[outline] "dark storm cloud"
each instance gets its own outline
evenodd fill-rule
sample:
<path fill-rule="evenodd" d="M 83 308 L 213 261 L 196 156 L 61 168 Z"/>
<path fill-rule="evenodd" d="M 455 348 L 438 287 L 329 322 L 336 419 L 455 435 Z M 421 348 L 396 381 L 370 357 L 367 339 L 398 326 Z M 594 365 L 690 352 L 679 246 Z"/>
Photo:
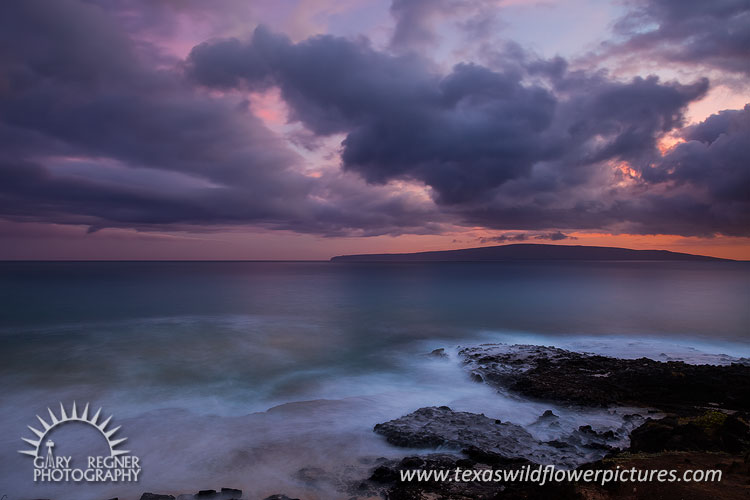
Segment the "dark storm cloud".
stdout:
<path fill-rule="evenodd" d="M 750 105 L 746 105 L 743 110 L 727 110 L 711 116 L 702 123 L 686 128 L 682 135 L 686 142 L 679 144 L 659 161 L 643 171 L 644 178 L 653 182 L 667 182 L 679 185 L 686 184 L 701 188 L 714 199 L 719 199 L 726 203 L 750 203 L 750 135 Z"/>
<path fill-rule="evenodd" d="M 578 239 L 576 237 L 568 235 L 559 231 L 545 233 L 534 236 L 535 239 L 555 241 L 559 241 L 569 239 L 574 240 Z"/>
<path fill-rule="evenodd" d="M 708 80 L 703 80 L 691 85 L 661 84 L 656 77 L 637 78 L 626 84 L 603 82 L 586 94 L 577 96 L 568 106 L 571 116 L 575 116 L 575 121 L 569 130 L 574 134 L 582 134 L 587 137 L 596 136 L 612 137 L 610 142 L 593 153 L 593 161 L 615 157 L 630 161 L 638 161 L 645 155 L 654 154 L 656 147 L 656 140 L 659 136 L 676 128 L 683 124 L 683 111 L 689 103 L 703 97 L 708 88 Z"/>
<path fill-rule="evenodd" d="M 286 38 L 259 28 L 247 45 L 233 40 L 197 46 L 190 56 L 191 73 L 200 83 L 221 88 L 243 86 L 256 89 L 278 84 L 286 101 L 292 108 L 293 116 L 317 134 L 348 133 L 343 145 L 343 167 L 357 172 L 369 181 L 381 183 L 396 177 L 413 178 L 424 182 L 434 188 L 441 203 L 458 203 L 485 195 L 487 191 L 509 179 L 528 172 L 532 164 L 550 154 L 547 146 L 538 141 L 538 135 L 550 125 L 556 101 L 548 91 L 540 87 L 527 87 L 521 84 L 520 75 L 496 73 L 478 65 L 461 64 L 445 77 L 430 72 L 425 62 L 412 57 L 397 57 L 377 52 L 367 45 L 329 36 L 317 37 L 295 45 Z"/>
<path fill-rule="evenodd" d="M 491 203 L 462 207 L 460 213 L 468 223 L 501 230 L 511 227 L 530 230 L 547 227 L 575 230 L 599 230 L 603 228 L 615 233 L 642 234 L 672 234 L 707 237 L 717 234 L 744 236 L 750 235 L 750 202 L 747 194 L 750 187 L 750 171 L 747 128 L 722 134 L 714 143 L 691 140 L 677 146 L 666 155 L 645 164 L 633 175 L 615 173 L 614 177 L 605 177 L 598 181 L 595 173 L 589 171 L 590 182 L 565 186 L 558 184 L 554 190 L 531 180 L 503 187 Z"/>
<path fill-rule="evenodd" d="M 90 232 L 106 227 L 132 227 L 143 229 L 199 230 L 203 227 L 254 223 L 265 227 L 334 236 L 358 234 L 365 235 L 441 232 L 440 224 L 428 222 L 436 216 L 430 209 L 411 200 L 409 196 L 362 189 L 361 184 L 346 176 L 331 173 L 331 178 L 311 188 L 311 196 L 327 197 L 326 202 L 312 203 L 291 199 L 278 201 L 262 197 L 249 197 L 245 186 L 164 186 L 157 182 L 147 183 L 114 182 L 106 179 L 55 176 L 39 164 L 24 162 L 13 163 L 1 162 L 0 167 L 0 213 L 10 220 L 90 225 Z M 175 183 L 175 179 L 167 178 L 167 182 Z"/>
<path fill-rule="evenodd" d="M 79 2 L 27 2 L 3 2 L 0 18 L 0 214 L 13 219 L 88 224 L 93 228 L 121 226 L 257 224 L 320 234 L 348 234 L 354 229 L 376 234 L 418 231 L 441 217 L 405 195 L 367 188 L 364 183 L 347 180 L 345 175 L 326 176 L 326 183 L 303 175 L 298 168 L 302 160 L 252 114 L 241 98 L 209 96 L 186 82 L 178 70 L 159 68 L 140 42 L 133 41 L 122 29 L 119 22 L 103 6 Z M 333 184 L 342 189 L 322 201 L 322 195 L 331 192 Z M 362 212 L 361 206 L 379 213 Z M 367 191 L 357 200 L 356 191 Z"/>
<path fill-rule="evenodd" d="M 395 179 L 419 180 L 432 188 L 434 198 L 443 211 L 471 224 L 500 229 L 541 230 L 550 228 L 611 230 L 624 232 L 708 235 L 715 233 L 748 234 L 747 206 L 728 203 L 729 191 L 705 189 L 696 182 L 678 182 L 659 172 L 662 157 L 656 143 L 666 134 L 678 132 L 684 125 L 683 112 L 689 104 L 705 96 L 709 84 L 705 78 L 690 84 L 663 82 L 654 76 L 619 82 L 603 73 L 570 72 L 562 59 L 538 60 L 516 50 L 512 64 L 500 64 L 496 70 L 473 64 L 460 64 L 444 75 L 417 58 L 390 55 L 373 49 L 368 44 L 329 36 L 316 37 L 297 43 L 260 27 L 249 41 L 227 40 L 207 43 L 195 48 L 188 61 L 188 72 L 198 82 L 209 87 L 252 90 L 278 86 L 295 119 L 317 135 L 346 134 L 342 144 L 342 166 L 376 184 Z M 707 177 L 723 168 L 697 161 Z M 747 171 L 747 161 L 737 167 L 737 176 Z"/>
<path fill-rule="evenodd" d="M 702 0 L 634 0 L 630 2 L 631 10 L 616 26 L 617 32 L 626 38 L 626 42 L 617 44 L 609 43 L 609 50 L 616 53 L 625 54 L 635 53 L 673 63 L 691 63 L 727 71 L 750 75 L 750 3 L 745 0 L 706 1 Z"/>
<path fill-rule="evenodd" d="M 375 51 L 366 44 L 328 36 L 316 37 L 294 45 L 289 39 L 260 27 L 247 44 L 234 39 L 199 45 L 189 57 L 189 72 L 199 82 L 210 87 L 262 89 L 277 84 L 296 118 L 317 134 L 347 133 L 343 153 L 344 167 L 357 171 L 370 181 L 382 182 L 396 176 L 415 177 L 436 189 L 444 203 L 463 202 L 486 192 L 508 180 L 526 174 L 534 162 L 558 158 L 571 151 L 586 161 L 598 161 L 619 156 L 626 159 L 653 152 L 657 136 L 681 125 L 683 108 L 706 93 L 707 79 L 691 85 L 663 84 L 655 76 L 623 83 L 602 77 L 577 74 L 560 76 L 565 70 L 559 61 L 528 61 L 528 70 L 540 73 L 547 67 L 559 77 L 553 82 L 562 100 L 544 86 L 524 84 L 521 70 L 494 71 L 476 64 L 459 64 L 446 76 L 431 71 L 426 63 L 413 57 L 398 57 Z M 582 151 L 587 141 L 598 135 L 606 140 Z"/>
<path fill-rule="evenodd" d="M 366 42 L 322 35 L 296 43 L 261 26 L 249 40 L 216 39 L 195 47 L 186 61 L 176 65 L 138 34 L 144 29 L 150 37 L 171 13 L 156 7 L 148 8 L 160 21 L 125 18 L 133 11 L 130 0 L 104 4 L 68 1 L 46 2 L 29 1 L 0 3 L 0 216 L 15 220 L 89 225 L 94 231 L 107 226 L 173 230 L 249 225 L 326 235 L 436 234 L 452 223 L 521 232 L 527 238 L 554 240 L 568 237 L 563 231 L 590 229 L 650 234 L 710 235 L 716 233 L 748 236 L 748 110 L 727 111 L 684 129 L 684 108 L 706 94 L 708 80 L 684 84 L 649 77 L 620 81 L 599 72 L 571 71 L 565 59 L 540 60 L 509 43 L 493 67 L 464 63 L 445 71 L 415 54 L 377 50 Z M 246 103 L 247 91 L 263 91 L 278 88 L 293 121 L 303 124 L 293 140 L 313 150 L 327 137 L 340 133 L 342 169 L 325 169 L 308 176 L 304 159 L 290 147 L 290 140 L 266 128 Z M 421 3 L 394 3 L 398 30 L 416 30 L 410 44 L 429 38 L 410 23 L 408 9 L 433 8 Z M 686 140 L 663 156 L 656 144 L 667 133 Z M 431 200 L 413 186 L 427 186 Z"/>
<path fill-rule="evenodd" d="M 187 172 L 212 180 L 248 183 L 256 180 L 259 171 L 271 177 L 296 161 L 254 117 L 232 103 L 203 97 L 181 83 L 177 76 L 166 71 L 156 71 L 141 65 L 134 48 L 101 9 L 95 6 L 71 2 L 38 3 L 30 1 L 5 4 L 3 8 L 2 44 L 15 50 L 2 52 L 1 61 L 5 78 L 5 89 L 0 102 L 3 125 L 14 133 L 18 149 L 31 140 L 29 154 L 92 154 L 117 158 L 132 165 Z"/>
<path fill-rule="evenodd" d="M 530 239 L 538 240 L 559 241 L 568 239 L 572 240 L 576 240 L 576 237 L 557 231 L 552 232 L 542 233 L 527 233 L 505 234 L 489 237 L 482 237 L 478 240 L 483 244 L 491 242 L 499 243 L 518 242 L 528 241 Z"/>
<path fill-rule="evenodd" d="M 487 237 L 482 237 L 478 238 L 478 241 L 483 244 L 492 242 L 497 243 L 520 242 L 527 241 L 530 237 L 525 233 L 520 233 L 516 234 L 502 234 L 497 236 Z"/>
<path fill-rule="evenodd" d="M 680 133 L 685 142 L 677 145 L 664 155 L 651 162 L 640 165 L 639 171 L 642 177 L 637 186 L 641 188 L 652 187 L 659 189 L 656 193 L 620 200 L 611 207 L 613 218 L 625 213 L 622 219 L 630 222 L 629 231 L 642 233 L 659 232 L 708 236 L 715 232 L 736 236 L 747 236 L 750 232 L 750 105 L 746 105 L 743 110 L 727 110 L 711 116 L 701 123 L 683 129 Z"/>

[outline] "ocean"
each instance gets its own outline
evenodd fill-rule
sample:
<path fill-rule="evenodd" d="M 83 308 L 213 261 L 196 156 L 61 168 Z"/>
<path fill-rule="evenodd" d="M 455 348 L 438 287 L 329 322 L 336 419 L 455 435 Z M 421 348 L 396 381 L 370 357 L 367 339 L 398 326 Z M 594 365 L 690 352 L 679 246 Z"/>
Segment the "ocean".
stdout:
<path fill-rule="evenodd" d="M 529 426 L 545 409 L 554 409 L 566 429 L 588 424 L 604 428 L 618 424 L 622 413 L 612 409 L 585 410 L 565 408 L 497 392 L 470 379 L 455 354 L 456 347 L 491 342 L 538 344 L 616 356 L 722 364 L 750 356 L 750 262 L 536 262 L 446 263 L 208 262 L 0 262 L 0 402 L 0 493 L 12 500 L 41 497 L 68 500 L 138 499 L 143 491 L 178 493 L 225 487 L 242 488 L 247 499 L 278 493 L 310 499 L 350 498 L 340 490 L 348 481 L 364 477 L 379 457 L 401 457 L 411 452 L 391 446 L 371 430 L 374 425 L 426 406 L 443 405 Z M 37 417 L 74 403 L 100 408 L 114 420 L 131 453 L 140 457 L 142 470 L 138 483 L 34 483 L 32 458 L 18 453 Z M 67 439 L 82 450 L 101 445 L 70 431 Z M 444 347 L 449 358 L 430 357 L 427 352 Z"/>

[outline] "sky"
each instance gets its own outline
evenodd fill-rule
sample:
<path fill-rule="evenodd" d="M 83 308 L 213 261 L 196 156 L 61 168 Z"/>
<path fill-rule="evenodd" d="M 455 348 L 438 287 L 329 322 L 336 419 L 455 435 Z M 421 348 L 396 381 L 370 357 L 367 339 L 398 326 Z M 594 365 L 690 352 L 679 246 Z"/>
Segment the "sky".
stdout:
<path fill-rule="evenodd" d="M 0 2 L 0 259 L 326 259 L 337 254 L 439 250 L 523 242 L 655 248 L 750 260 L 750 6 L 747 0 L 389 0 L 165 0 L 57 1 Z"/>

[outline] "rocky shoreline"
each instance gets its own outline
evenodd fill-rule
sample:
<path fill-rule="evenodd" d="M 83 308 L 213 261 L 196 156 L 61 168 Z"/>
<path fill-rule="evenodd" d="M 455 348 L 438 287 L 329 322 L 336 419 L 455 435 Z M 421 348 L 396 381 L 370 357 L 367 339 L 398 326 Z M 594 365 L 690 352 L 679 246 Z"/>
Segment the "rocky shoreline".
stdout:
<path fill-rule="evenodd" d="M 621 427 L 616 430 L 596 431 L 589 425 L 580 427 L 572 432 L 563 434 L 559 439 L 544 441 L 533 437 L 531 433 L 519 425 L 489 418 L 484 415 L 454 411 L 447 406 L 422 408 L 400 418 L 376 425 L 374 431 L 384 436 L 390 444 L 408 448 L 430 448 L 460 452 L 470 458 L 480 457 L 496 461 L 509 460 L 528 461 L 534 463 L 551 463 L 566 468 L 573 468 L 604 457 L 608 451 L 612 451 L 643 418 L 638 415 L 628 415 Z M 559 427 L 558 418 L 551 410 L 546 410 L 530 427 Z"/>
<path fill-rule="evenodd" d="M 660 362 L 649 359 L 620 359 L 541 346 L 488 344 L 460 349 L 458 353 L 470 376 L 479 383 L 485 383 L 502 392 L 516 393 L 528 398 L 575 407 L 635 406 L 660 411 L 660 418 L 644 418 L 639 415 L 626 415 L 622 429 L 599 432 L 586 424 L 558 442 L 540 442 L 519 426 L 490 419 L 482 415 L 454 411 L 447 407 L 423 408 L 401 418 L 376 425 L 374 430 L 394 445 L 412 448 L 439 448 L 450 453 L 416 456 L 381 464 L 373 472 L 369 482 L 381 485 L 381 495 L 390 500 L 524 498 L 596 499 L 645 498 L 677 499 L 690 498 L 750 498 L 750 492 L 750 412 L 750 367 L 745 360 L 725 366 L 692 365 L 679 361 Z M 538 464 L 554 464 L 563 468 L 582 470 L 718 469 L 722 471 L 721 483 L 648 482 L 596 484 L 579 482 L 549 483 L 543 486 L 521 482 L 400 482 L 400 470 L 511 470 Z M 554 423 L 556 417 L 552 411 L 546 411 L 536 422 Z M 619 433 L 629 437 L 629 445 L 621 448 L 614 445 Z M 434 356 L 443 356 L 445 351 L 435 350 Z"/>
<path fill-rule="evenodd" d="M 574 352 L 552 347 L 525 345 L 486 344 L 457 350 L 467 376 L 500 392 L 570 408 L 642 408 L 638 413 L 623 413 L 621 426 L 605 430 L 586 425 L 559 434 L 558 439 L 539 440 L 537 430 L 560 430 L 559 417 L 551 410 L 544 411 L 527 428 L 475 413 L 456 411 L 446 406 L 421 408 L 401 417 L 375 425 L 374 430 L 392 445 L 417 451 L 401 460 L 373 459 L 370 476 L 342 486 L 342 494 L 351 499 L 426 500 L 547 499 L 699 499 L 703 498 L 750 499 L 750 364 L 745 358 L 724 366 L 688 364 L 680 361 L 655 361 L 647 358 L 623 359 Z M 401 471 L 460 470 L 482 474 L 536 467 L 542 464 L 575 471 L 658 470 L 721 470 L 722 482 L 612 482 L 605 484 L 586 482 L 548 482 L 541 486 L 532 482 L 462 481 L 401 481 Z M 179 495 L 144 493 L 139 500 L 243 500 L 241 489 L 226 488 Z M 262 500 L 298 500 L 278 493 Z M 437 349 L 429 355 L 449 360 L 445 349 Z"/>
<path fill-rule="evenodd" d="M 472 376 L 500 390 L 510 390 L 526 397 L 559 403 L 587 406 L 623 406 L 650 407 L 681 414 L 698 414 L 710 407 L 736 411 L 750 409 L 750 363 L 746 360 L 726 366 L 688 364 L 681 361 L 656 361 L 647 358 L 623 359 L 573 352 L 553 347 L 526 345 L 488 344 L 460 349 L 459 354 Z"/>

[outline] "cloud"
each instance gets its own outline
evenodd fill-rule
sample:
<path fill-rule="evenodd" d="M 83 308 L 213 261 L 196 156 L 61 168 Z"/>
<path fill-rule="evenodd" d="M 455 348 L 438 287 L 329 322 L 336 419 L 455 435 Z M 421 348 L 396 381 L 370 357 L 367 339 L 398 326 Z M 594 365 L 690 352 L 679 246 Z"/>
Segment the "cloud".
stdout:
<path fill-rule="evenodd" d="M 625 41 L 605 43 L 607 54 L 627 55 L 670 63 L 692 64 L 750 76 L 750 55 L 748 48 L 750 37 L 750 4 L 744 0 L 727 0 L 715 2 L 696 0 L 630 0 L 631 10 L 616 24 L 616 33 Z"/>
<path fill-rule="evenodd" d="M 745 235 L 750 224 L 750 142 L 750 105 L 746 105 L 743 110 L 726 110 L 711 116 L 701 123 L 685 128 L 681 134 L 684 141 L 673 148 L 664 156 L 641 170 L 644 180 L 650 183 L 670 186 L 674 189 L 694 191 L 701 198 L 710 202 L 709 214 L 716 220 L 727 220 L 723 224 L 726 233 L 734 235 Z"/>
<path fill-rule="evenodd" d="M 484 244 L 492 242 L 500 243 L 515 242 L 520 242 L 527 241 L 529 237 L 526 233 L 519 233 L 517 234 L 503 234 L 495 236 L 487 237 L 481 237 L 477 239 L 481 242 L 480 243 Z"/>
<path fill-rule="evenodd" d="M 559 231 L 544 233 L 535 235 L 534 238 L 540 240 L 559 241 L 568 239 L 573 240 L 579 239 L 577 237 L 571 236 L 563 233 Z"/>
<path fill-rule="evenodd" d="M 249 110 L 244 97 L 210 95 L 186 81 L 179 68 L 161 66 L 159 61 L 143 56 L 140 45 L 103 6 L 81 2 L 35 2 L 3 3 L 0 15 L 0 132 L 0 215 L 13 219 L 89 225 L 93 231 L 106 227 L 202 227 L 251 224 L 328 235 L 357 233 L 374 234 L 439 231 L 440 216 L 429 201 L 386 187 L 372 189 L 356 176 L 337 172 L 316 179 L 305 173 L 305 161 Z"/>
<path fill-rule="evenodd" d="M 295 45 L 288 39 L 259 28 L 248 43 L 230 40 L 204 44 L 194 49 L 189 60 L 191 74 L 202 84 L 223 89 L 245 87 L 256 90 L 277 84 L 296 119 L 318 135 L 346 133 L 342 151 L 343 168 L 357 172 L 370 182 L 382 183 L 396 177 L 420 180 L 434 189 L 438 203 L 455 204 L 482 198 L 507 181 L 528 175 L 534 164 L 572 154 L 576 161 L 595 162 L 618 156 L 631 158 L 654 150 L 657 135 L 679 126 L 685 105 L 706 93 L 706 80 L 692 85 L 662 84 L 654 77 L 622 84 L 604 79 L 572 77 L 558 82 L 563 91 L 572 95 L 562 103 L 545 86 L 523 84 L 521 73 L 514 71 L 497 72 L 475 64 L 458 64 L 447 76 L 431 72 L 428 63 L 411 57 L 392 56 L 374 50 L 366 44 L 328 36 L 316 37 Z M 585 143 L 596 136 L 606 139 L 596 148 Z"/>
<path fill-rule="evenodd" d="M 457 0 L 392 0 L 390 11 L 396 22 L 391 42 L 393 46 L 417 47 L 433 43 L 435 39 L 433 23 L 442 11 L 451 10 Z"/>
<path fill-rule="evenodd" d="M 509 43 L 490 66 L 464 62 L 446 70 L 416 53 L 376 49 L 367 40 L 318 35 L 298 42 L 262 26 L 248 38 L 213 39 L 194 47 L 184 62 L 151 52 L 155 24 L 125 18 L 131 3 L 45 2 L 31 0 L 0 5 L 0 217 L 12 220 L 86 225 L 93 231 L 109 227 L 182 230 L 253 226 L 330 236 L 439 233 L 462 225 L 517 232 L 531 239 L 561 240 L 569 231 L 591 229 L 639 234 L 750 235 L 748 216 L 748 110 L 728 110 L 686 128 L 683 116 L 686 107 L 705 96 L 709 81 L 666 82 L 654 76 L 620 80 L 603 72 L 573 71 L 563 58 L 540 59 Z M 248 93 L 277 89 L 289 113 L 291 137 L 302 138 L 311 152 L 266 127 L 248 105 Z M 340 166 L 314 165 L 316 144 L 341 136 Z M 417 30 L 404 9 L 429 8 L 422 4 L 393 3 L 402 31 Z M 659 142 L 669 135 L 685 141 L 662 154 Z M 162 20 L 171 11 L 154 8 L 160 25 L 179 28 Z M 430 38 L 415 31 L 416 40 Z"/>
<path fill-rule="evenodd" d="M 538 240 L 560 241 L 568 239 L 573 240 L 579 239 L 577 237 L 565 234 L 559 231 L 552 231 L 554 232 L 540 233 L 507 233 L 495 236 L 477 238 L 483 244 L 491 242 L 503 243 L 514 242 L 523 242 L 531 239 Z"/>
<path fill-rule="evenodd" d="M 260 27 L 249 41 L 228 40 L 205 43 L 193 49 L 187 65 L 190 76 L 205 87 L 244 91 L 278 87 L 291 110 L 291 117 L 316 135 L 346 134 L 342 144 L 342 164 L 345 171 L 355 172 L 375 186 L 398 180 L 425 183 L 443 213 L 454 215 L 460 223 L 507 230 L 599 229 L 640 234 L 670 234 L 699 235 L 748 233 L 738 226 L 747 207 L 732 204 L 721 190 L 708 191 L 649 174 L 663 159 L 658 144 L 667 134 L 679 132 L 684 126 L 684 109 L 707 94 L 707 78 L 687 84 L 664 82 L 654 76 L 621 81 L 599 72 L 570 71 L 562 59 L 540 60 L 518 50 L 508 55 L 508 63 L 495 69 L 475 64 L 460 64 L 443 74 L 424 60 L 377 51 L 365 42 L 327 36 L 314 37 L 298 43 Z M 742 163 L 737 170 L 744 173 L 748 168 Z"/>
<path fill-rule="evenodd" d="M 423 51 L 433 49 L 452 37 L 460 36 L 468 41 L 468 45 L 477 44 L 481 46 L 483 42 L 489 42 L 502 24 L 498 17 L 503 8 L 510 3 L 503 0 L 391 0 L 390 13 L 395 23 L 389 47 L 396 52 L 413 51 Z M 462 46 L 459 50 L 467 48 Z"/>

